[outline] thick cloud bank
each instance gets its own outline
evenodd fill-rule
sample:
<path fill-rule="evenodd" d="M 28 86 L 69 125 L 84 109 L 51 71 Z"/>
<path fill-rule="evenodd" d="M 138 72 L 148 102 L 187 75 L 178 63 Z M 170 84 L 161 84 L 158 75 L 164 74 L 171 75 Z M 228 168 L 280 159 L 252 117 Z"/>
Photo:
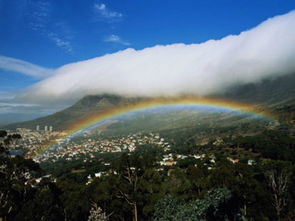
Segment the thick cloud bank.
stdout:
<path fill-rule="evenodd" d="M 128 49 L 100 57 L 63 66 L 56 70 L 54 75 L 30 87 L 22 96 L 30 100 L 47 102 L 51 100 L 59 101 L 77 99 L 89 94 L 112 93 L 129 96 L 155 96 L 196 95 L 206 95 L 222 91 L 236 84 L 255 82 L 267 77 L 284 75 L 295 71 L 295 10 L 287 14 L 269 19 L 258 26 L 252 29 L 233 36 L 228 36 L 220 40 L 212 40 L 199 44 L 175 44 L 163 46 L 157 46 L 140 50 Z"/>

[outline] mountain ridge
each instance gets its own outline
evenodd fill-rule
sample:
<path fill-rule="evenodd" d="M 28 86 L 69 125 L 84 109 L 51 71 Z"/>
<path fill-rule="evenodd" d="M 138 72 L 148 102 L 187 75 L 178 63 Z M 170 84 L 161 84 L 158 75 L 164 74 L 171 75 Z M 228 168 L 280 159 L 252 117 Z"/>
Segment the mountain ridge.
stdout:
<path fill-rule="evenodd" d="M 16 123 L 10 124 L 3 127 L 9 129 L 14 129 L 20 127 L 31 129 L 35 129 L 38 124 L 42 128 L 45 126 L 52 126 L 56 130 L 62 130 L 66 128 L 66 126 L 81 118 L 85 117 L 90 114 L 94 112 L 99 112 L 118 106 L 129 104 L 140 100 L 140 98 L 126 98 L 115 95 L 105 94 L 101 95 L 88 95 L 84 97 L 71 106 L 55 113 L 47 116 L 27 121 Z"/>
<path fill-rule="evenodd" d="M 221 95 L 217 95 L 214 97 L 221 99 L 229 99 L 235 101 L 251 103 L 252 104 L 266 106 L 274 111 L 281 113 L 289 112 L 294 113 L 295 111 L 295 73 L 274 79 L 265 80 L 258 83 L 254 83 L 233 87 L 228 92 Z M 136 97 L 122 97 L 117 95 L 105 94 L 100 95 L 89 95 L 84 97 L 71 106 L 65 109 L 50 115 L 32 120 L 10 124 L 3 127 L 7 129 L 14 129 L 20 127 L 35 129 L 38 124 L 41 128 L 47 125 L 53 126 L 54 130 L 62 130 L 66 128 L 66 126 L 81 118 L 85 117 L 94 112 L 99 112 L 116 107 L 127 105 L 150 98 Z"/>

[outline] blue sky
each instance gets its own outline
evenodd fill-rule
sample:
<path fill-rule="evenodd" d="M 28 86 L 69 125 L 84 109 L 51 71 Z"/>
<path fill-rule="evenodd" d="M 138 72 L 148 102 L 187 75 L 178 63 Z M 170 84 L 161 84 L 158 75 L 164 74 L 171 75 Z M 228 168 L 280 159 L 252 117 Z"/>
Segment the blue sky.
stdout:
<path fill-rule="evenodd" d="M 158 44 L 162 45 L 174 43 L 199 43 L 211 39 L 219 39 L 230 34 L 236 34 L 253 27 L 268 18 L 277 15 L 286 13 L 295 8 L 295 1 L 269 0 L 186 0 L 182 1 L 176 0 L 136 0 L 107 0 L 103 1 L 87 0 L 20 0 L 16 1 L 6 0 L 0 0 L 0 11 L 1 15 L 0 24 L 1 35 L 0 40 L 0 55 L 21 59 L 44 67 L 55 68 L 67 63 L 83 60 L 120 50 L 129 47 L 140 49 Z M 95 6 L 105 6 L 105 9 L 99 9 Z M 115 36 L 112 40 L 111 36 Z"/>
<path fill-rule="evenodd" d="M 137 50 L 158 45 L 167 45 L 177 43 L 191 44 L 204 42 L 211 39 L 220 39 L 229 35 L 235 35 L 254 27 L 267 19 L 277 15 L 288 13 L 295 8 L 295 0 L 182 0 L 63 0 L 0 0 L 0 55 L 6 57 L 15 59 L 49 69 L 55 69 L 63 65 L 96 57 L 128 48 L 133 48 Z M 0 71 L 0 97 L 23 89 L 39 81 L 42 77 L 21 74 L 17 71 L 1 66 Z"/>

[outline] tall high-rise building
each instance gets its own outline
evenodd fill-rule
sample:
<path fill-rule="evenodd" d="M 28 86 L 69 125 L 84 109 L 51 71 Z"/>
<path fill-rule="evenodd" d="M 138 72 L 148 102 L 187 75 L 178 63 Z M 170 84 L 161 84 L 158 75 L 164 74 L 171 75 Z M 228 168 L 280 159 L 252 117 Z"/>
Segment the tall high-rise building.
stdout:
<path fill-rule="evenodd" d="M 47 124 L 44 128 L 44 131 L 48 131 L 48 127 Z"/>
<path fill-rule="evenodd" d="M 49 126 L 49 131 L 52 132 L 53 130 L 53 126 Z"/>
<path fill-rule="evenodd" d="M 40 129 L 40 125 L 37 125 L 36 128 L 37 131 L 41 130 Z"/>

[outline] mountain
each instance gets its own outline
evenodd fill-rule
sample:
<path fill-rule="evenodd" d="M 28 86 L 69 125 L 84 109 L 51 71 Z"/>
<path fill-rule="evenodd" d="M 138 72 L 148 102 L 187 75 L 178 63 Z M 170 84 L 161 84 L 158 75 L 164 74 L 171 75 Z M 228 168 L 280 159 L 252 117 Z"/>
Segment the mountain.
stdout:
<path fill-rule="evenodd" d="M 265 80 L 258 83 L 247 84 L 231 88 L 225 94 L 215 96 L 223 99 L 225 98 L 237 101 L 266 106 L 274 111 L 284 115 L 284 118 L 294 118 L 295 106 L 295 73 L 290 75 L 284 76 L 278 78 Z M 114 95 L 105 94 L 103 95 L 91 95 L 83 98 L 73 105 L 63 110 L 48 116 L 28 121 L 8 125 L 4 128 L 11 129 L 21 127 L 33 129 L 38 125 L 42 128 L 46 125 L 53 126 L 54 130 L 63 130 L 68 125 L 94 112 L 98 113 L 110 108 L 122 106 L 134 103 L 145 98 L 127 98 Z M 181 121 L 180 117 L 179 121 Z"/>
<path fill-rule="evenodd" d="M 245 102 L 255 104 L 269 108 L 282 122 L 295 124 L 295 73 L 287 75 L 276 78 L 264 80 L 258 83 L 247 84 L 242 86 L 233 88 L 227 93 L 224 96 L 230 99 L 237 100 L 241 102 Z"/>
<path fill-rule="evenodd" d="M 275 107 L 279 105 L 286 104 L 294 105 L 295 97 L 295 73 L 292 74 L 272 79 L 266 79 L 262 81 L 257 83 L 245 84 L 241 86 L 237 86 L 232 88 L 224 96 L 231 99 L 236 100 L 243 102 L 247 102 L 257 104 L 261 104 L 266 105 L 270 107 Z"/>
<path fill-rule="evenodd" d="M 4 127 L 8 129 L 22 128 L 35 129 L 38 124 L 42 128 L 47 125 L 53 126 L 54 130 L 61 130 L 65 129 L 65 126 L 70 124 L 94 112 L 98 113 L 104 110 L 109 109 L 116 106 L 126 105 L 130 104 L 139 100 L 139 98 L 128 98 L 112 95 L 105 94 L 103 95 L 90 95 L 83 98 L 73 105 L 63 110 L 47 116 L 28 121 L 20 122 L 11 124 Z"/>

